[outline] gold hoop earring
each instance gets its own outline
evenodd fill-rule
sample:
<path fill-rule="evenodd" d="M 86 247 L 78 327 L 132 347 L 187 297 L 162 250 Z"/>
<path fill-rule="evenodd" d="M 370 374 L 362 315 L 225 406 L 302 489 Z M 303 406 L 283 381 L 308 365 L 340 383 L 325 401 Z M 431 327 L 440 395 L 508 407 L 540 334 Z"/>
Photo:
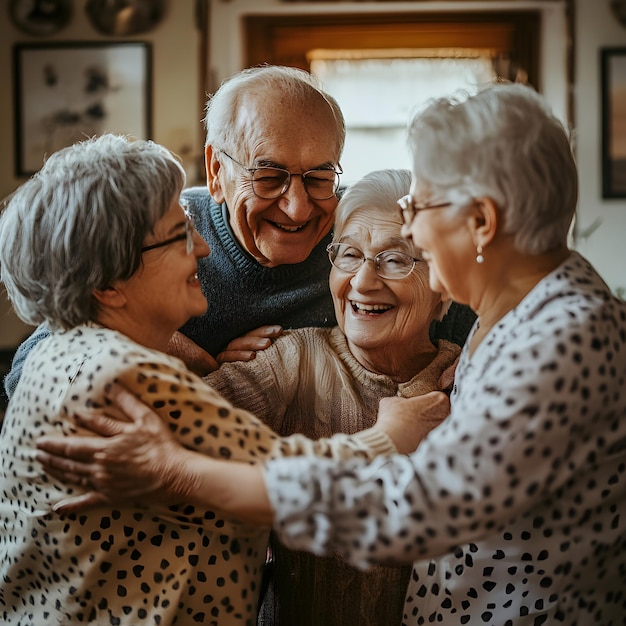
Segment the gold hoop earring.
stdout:
<path fill-rule="evenodd" d="M 485 259 L 482 253 L 483 249 L 481 245 L 477 245 L 477 250 L 476 263 L 481 264 L 483 264 Z"/>

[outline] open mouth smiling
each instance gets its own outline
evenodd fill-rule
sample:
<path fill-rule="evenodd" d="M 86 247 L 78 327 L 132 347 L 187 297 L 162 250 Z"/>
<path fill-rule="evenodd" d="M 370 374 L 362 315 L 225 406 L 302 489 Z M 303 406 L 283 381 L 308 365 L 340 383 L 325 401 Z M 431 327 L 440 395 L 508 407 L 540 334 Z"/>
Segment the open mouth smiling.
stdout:
<path fill-rule="evenodd" d="M 354 301 L 350 301 L 350 304 L 354 313 L 361 315 L 379 315 L 388 311 L 395 307 L 391 305 L 377 304 L 369 305 L 371 304 L 365 304 Z"/>
<path fill-rule="evenodd" d="M 271 224 L 283 232 L 292 233 L 298 232 L 304 229 L 308 224 L 308 222 L 302 225 L 298 226 L 289 226 L 268 220 Z"/>

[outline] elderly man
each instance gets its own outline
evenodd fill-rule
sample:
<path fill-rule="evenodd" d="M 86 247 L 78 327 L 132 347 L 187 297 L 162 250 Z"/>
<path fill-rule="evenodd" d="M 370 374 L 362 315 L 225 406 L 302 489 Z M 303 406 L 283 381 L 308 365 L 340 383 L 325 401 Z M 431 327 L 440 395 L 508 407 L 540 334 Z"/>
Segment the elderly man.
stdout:
<path fill-rule="evenodd" d="M 216 361 L 248 360 L 282 331 L 280 327 L 331 326 L 336 323 L 328 282 L 330 266 L 325 250 L 334 218 L 341 167 L 339 162 L 345 139 L 345 124 L 338 103 L 321 89 L 313 76 L 303 71 L 281 66 L 265 66 L 246 69 L 227 80 L 208 102 L 206 118 L 207 137 L 205 151 L 208 187 L 189 188 L 181 198 L 195 217 L 197 229 L 210 245 L 212 254 L 199 263 L 198 274 L 209 303 L 207 313 L 188 322 L 172 339 L 169 351 L 181 357 L 196 372 L 204 375 L 216 367 Z M 433 335 L 463 344 L 475 316 L 465 307 L 453 307 Z M 49 333 L 41 326 L 19 348 L 4 384 L 9 397 L 13 394 L 29 350 Z"/>

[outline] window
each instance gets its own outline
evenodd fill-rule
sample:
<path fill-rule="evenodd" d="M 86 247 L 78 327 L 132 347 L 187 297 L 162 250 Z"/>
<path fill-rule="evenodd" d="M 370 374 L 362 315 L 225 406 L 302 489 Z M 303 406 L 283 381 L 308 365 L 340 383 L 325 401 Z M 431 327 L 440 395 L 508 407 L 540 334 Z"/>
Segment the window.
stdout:
<path fill-rule="evenodd" d="M 406 142 L 406 127 L 412 111 L 428 99 L 463 89 L 470 91 L 498 76 L 539 85 L 539 34 L 540 14 L 536 11 L 508 11 L 504 12 L 355 14 L 284 15 L 255 15 L 244 17 L 247 65 L 266 63 L 288 65 L 309 70 L 319 76 L 327 91 L 337 99 L 346 117 L 347 137 L 342 163 L 344 174 L 341 184 L 349 184 L 371 170 L 387 167 L 411 167 Z"/>
<path fill-rule="evenodd" d="M 369 51 L 361 51 L 358 58 L 315 58 L 329 56 L 323 52 L 313 52 L 310 65 L 312 73 L 319 77 L 327 91 L 337 99 L 345 116 L 347 130 L 346 143 L 341 162 L 345 173 L 342 177 L 342 184 L 351 184 L 373 169 L 392 168 L 410 168 L 410 157 L 406 144 L 406 126 L 413 112 L 431 98 L 448 94 L 461 88 L 471 93 L 475 92 L 478 85 L 492 81 L 496 76 L 491 60 L 484 56 L 468 56 L 466 51 L 447 51 L 434 51 L 431 56 L 384 58 L 373 58 Z"/>

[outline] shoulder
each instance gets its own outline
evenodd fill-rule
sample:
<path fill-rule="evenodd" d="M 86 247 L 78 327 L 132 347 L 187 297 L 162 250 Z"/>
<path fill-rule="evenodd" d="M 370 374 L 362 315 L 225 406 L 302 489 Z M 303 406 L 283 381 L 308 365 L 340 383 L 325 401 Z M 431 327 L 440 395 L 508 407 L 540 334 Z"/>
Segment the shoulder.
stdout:
<path fill-rule="evenodd" d="M 194 187 L 189 187 L 182 190 L 181 197 L 186 203 L 193 207 L 194 205 L 215 204 L 206 186 L 196 186 Z"/>
<path fill-rule="evenodd" d="M 626 303 L 613 295 L 608 287 L 590 264 L 577 253 L 572 253 L 570 257 L 556 270 L 541 281 L 518 307 L 519 329 L 523 333 L 526 325 L 533 336 L 543 335 L 546 341 L 559 342 L 567 337 L 578 343 L 578 337 L 581 333 L 587 338 L 595 337 L 606 342 L 610 336 L 621 337 L 623 341 L 626 324 Z"/>
<path fill-rule="evenodd" d="M 74 376 L 87 375 L 91 380 L 116 377 L 130 371 L 141 370 L 149 373 L 162 369 L 171 369 L 190 374 L 182 361 L 164 353 L 139 344 L 118 331 L 93 325 L 84 325 L 65 332 L 56 332 L 51 334 L 47 341 L 41 343 L 39 349 L 36 353 L 40 360 L 62 363 L 70 371 L 74 368 Z"/>

